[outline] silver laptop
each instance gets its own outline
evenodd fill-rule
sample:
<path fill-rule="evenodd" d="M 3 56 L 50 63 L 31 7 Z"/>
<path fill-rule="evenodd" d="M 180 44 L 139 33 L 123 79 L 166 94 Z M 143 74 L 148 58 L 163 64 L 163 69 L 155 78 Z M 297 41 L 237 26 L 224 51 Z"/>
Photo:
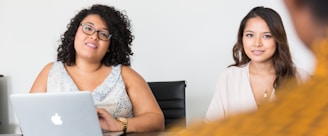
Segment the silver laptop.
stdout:
<path fill-rule="evenodd" d="M 101 136 L 103 135 L 99 124 L 95 105 L 93 101 L 92 96 L 90 92 L 84 91 L 86 92 L 76 92 L 54 93 L 44 93 L 22 94 L 14 94 L 10 95 L 10 98 L 22 132 L 24 136 Z"/>

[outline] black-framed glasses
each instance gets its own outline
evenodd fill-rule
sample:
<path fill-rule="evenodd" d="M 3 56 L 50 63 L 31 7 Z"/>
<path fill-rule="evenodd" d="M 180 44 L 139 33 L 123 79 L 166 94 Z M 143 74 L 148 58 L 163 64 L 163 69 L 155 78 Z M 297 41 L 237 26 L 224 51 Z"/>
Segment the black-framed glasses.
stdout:
<path fill-rule="evenodd" d="M 108 31 L 104 30 L 97 30 L 92 26 L 88 24 L 81 24 L 82 28 L 82 30 L 85 34 L 89 35 L 93 35 L 96 31 L 97 33 L 97 35 L 100 40 L 107 41 L 111 38 L 111 35 Z"/>

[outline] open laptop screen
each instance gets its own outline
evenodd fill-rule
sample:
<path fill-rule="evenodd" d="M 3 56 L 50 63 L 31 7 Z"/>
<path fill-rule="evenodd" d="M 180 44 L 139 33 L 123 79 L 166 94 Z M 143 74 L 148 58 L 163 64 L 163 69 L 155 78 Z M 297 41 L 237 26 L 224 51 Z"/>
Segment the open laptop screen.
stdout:
<path fill-rule="evenodd" d="M 9 96 L 11 100 L 14 108 L 15 113 L 24 136 L 72 136 L 76 135 L 81 136 L 101 136 L 102 132 L 99 124 L 95 106 L 90 92 L 84 91 L 86 92 L 72 92 L 50 93 L 43 93 L 21 94 L 13 94 Z"/>

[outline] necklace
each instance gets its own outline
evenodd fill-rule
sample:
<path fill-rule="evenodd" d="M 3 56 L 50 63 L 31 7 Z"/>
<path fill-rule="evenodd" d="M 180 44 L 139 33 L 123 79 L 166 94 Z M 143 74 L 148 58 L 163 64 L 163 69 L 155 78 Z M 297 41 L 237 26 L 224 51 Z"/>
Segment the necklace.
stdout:
<path fill-rule="evenodd" d="M 264 101 L 265 102 L 269 102 L 270 100 L 270 96 L 267 89 L 264 91 L 263 97 Z"/>
<path fill-rule="evenodd" d="M 268 95 L 267 89 L 266 91 L 265 89 L 264 95 L 264 99 L 267 99 Z"/>
<path fill-rule="evenodd" d="M 263 94 L 263 97 L 260 103 L 257 102 L 258 109 L 259 107 L 260 109 L 261 105 L 264 105 L 262 104 L 266 103 L 270 101 L 270 97 L 267 89 L 266 89 Z"/>

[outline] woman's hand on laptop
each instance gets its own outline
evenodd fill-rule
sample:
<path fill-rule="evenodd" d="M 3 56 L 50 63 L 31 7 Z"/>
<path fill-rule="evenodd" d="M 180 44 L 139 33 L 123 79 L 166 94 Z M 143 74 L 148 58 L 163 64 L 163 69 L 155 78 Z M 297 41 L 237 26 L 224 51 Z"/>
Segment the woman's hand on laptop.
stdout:
<path fill-rule="evenodd" d="M 102 129 L 106 131 L 121 131 L 123 130 L 123 126 L 122 123 L 112 117 L 105 109 L 101 108 L 97 108 L 96 110 L 98 115 L 99 121 L 101 128 Z"/>

